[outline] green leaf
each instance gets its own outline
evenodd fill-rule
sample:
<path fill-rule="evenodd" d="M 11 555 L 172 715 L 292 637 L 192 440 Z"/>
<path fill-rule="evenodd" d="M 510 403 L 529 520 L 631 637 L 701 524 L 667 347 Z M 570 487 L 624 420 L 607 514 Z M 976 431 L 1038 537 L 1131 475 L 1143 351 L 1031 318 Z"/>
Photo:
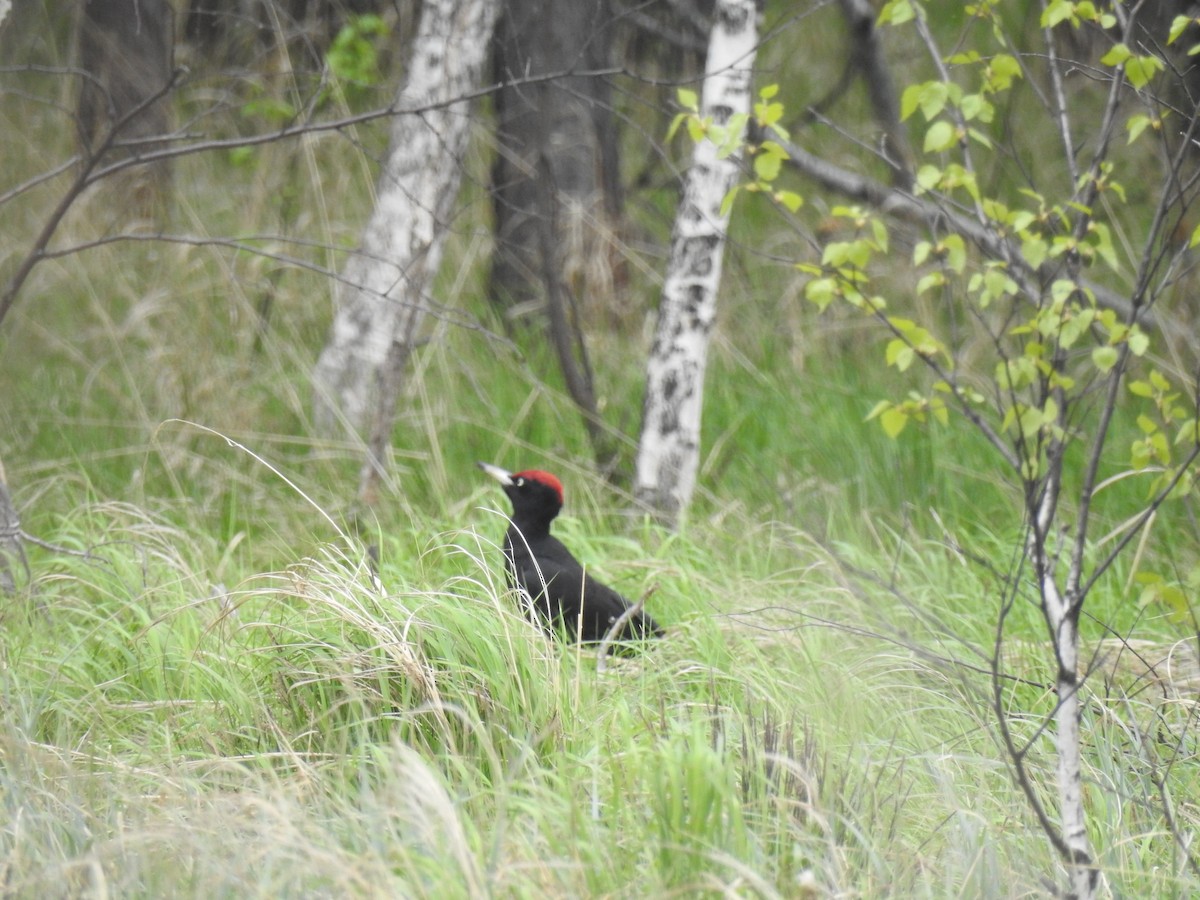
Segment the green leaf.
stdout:
<path fill-rule="evenodd" d="M 1150 340 L 1148 335 L 1135 325 L 1128 337 L 1128 344 L 1132 353 L 1136 356 L 1140 357 L 1144 355 L 1149 347 Z"/>
<path fill-rule="evenodd" d="M 982 122 L 992 122 L 994 107 L 982 94 L 970 94 L 963 97 L 960 107 L 964 120 L 969 121 L 977 119 Z"/>
<path fill-rule="evenodd" d="M 255 157 L 255 148 L 247 146 L 231 148 L 228 153 L 229 162 L 236 167 L 240 167 L 251 163 Z"/>
<path fill-rule="evenodd" d="M 760 124 L 765 127 L 772 126 L 781 119 L 784 113 L 784 106 L 780 103 L 769 103 L 761 102 L 755 104 L 754 108 L 756 117 Z"/>
<path fill-rule="evenodd" d="M 737 193 L 741 190 L 741 186 L 735 184 L 727 193 L 723 199 L 720 208 L 719 213 L 722 217 L 726 218 L 730 216 L 733 204 L 735 200 Z"/>
<path fill-rule="evenodd" d="M 860 269 L 865 267 L 870 258 L 871 248 L 867 241 L 861 240 L 856 241 L 837 241 L 828 243 L 823 250 L 822 259 L 822 265 L 837 267 L 844 266 L 848 264 Z"/>
<path fill-rule="evenodd" d="M 886 363 L 890 366 L 894 366 L 900 371 L 905 371 L 910 367 L 915 358 L 915 352 L 907 342 L 899 338 L 893 338 L 887 345 L 885 353 Z"/>
<path fill-rule="evenodd" d="M 1042 412 L 1043 424 L 1052 424 L 1057 422 L 1060 414 L 1059 404 L 1053 397 L 1049 397 L 1045 402 Z"/>
<path fill-rule="evenodd" d="M 1172 21 L 1169 32 L 1168 40 L 1168 44 L 1174 43 L 1193 22 L 1194 20 L 1188 16 L 1178 15 Z"/>
<path fill-rule="evenodd" d="M 678 113 L 673 119 L 666 134 L 666 139 L 668 142 L 672 140 L 679 128 L 688 117 L 686 113 Z"/>
<path fill-rule="evenodd" d="M 929 191 L 935 188 L 940 182 L 942 175 L 942 170 L 934 165 L 927 164 L 921 166 L 917 174 L 916 181 L 918 186 L 925 191 Z"/>
<path fill-rule="evenodd" d="M 678 103 L 685 109 L 697 113 L 699 112 L 699 98 L 697 92 L 686 88 L 679 88 L 677 92 Z"/>
<path fill-rule="evenodd" d="M 1049 255 L 1049 248 L 1046 242 L 1039 237 L 1032 236 L 1025 239 L 1022 243 L 1021 251 L 1023 256 L 1030 267 L 1035 270 L 1039 269 Z"/>
<path fill-rule="evenodd" d="M 881 10 L 878 20 L 878 24 L 888 24 L 899 25 L 915 19 L 915 13 L 910 0 L 889 0 Z"/>
<path fill-rule="evenodd" d="M 875 241 L 877 247 L 881 253 L 887 253 L 889 245 L 889 235 L 886 224 L 879 218 L 872 218 L 871 223 L 872 231 Z"/>
<path fill-rule="evenodd" d="M 1015 213 L 1010 223 L 1012 230 L 1023 237 L 1025 237 L 1024 233 L 1036 222 L 1037 218 L 1033 212 L 1027 210 L 1023 210 Z"/>
<path fill-rule="evenodd" d="M 757 177 L 764 182 L 770 182 L 776 179 L 781 169 L 782 157 L 772 153 L 759 152 L 754 155 L 754 170 Z"/>
<path fill-rule="evenodd" d="M 1032 359 L 1024 356 L 1019 356 L 997 364 L 995 378 L 998 385 L 1005 391 L 1013 391 L 1020 390 L 1032 383 L 1037 374 L 1037 369 Z"/>
<path fill-rule="evenodd" d="M 900 115 L 901 121 L 907 121 L 918 108 L 920 104 L 921 92 L 921 85 L 917 84 L 912 84 L 905 88 L 902 94 Z"/>
<path fill-rule="evenodd" d="M 1077 25 L 1078 21 L 1075 15 L 1074 4 L 1068 0 L 1053 0 L 1043 10 L 1040 22 L 1041 28 L 1052 28 L 1061 23 L 1070 20 L 1073 25 Z"/>
<path fill-rule="evenodd" d="M 1104 346 L 1094 348 L 1092 352 L 1092 360 L 1094 365 L 1102 372 L 1108 373 L 1116 363 L 1119 355 L 1117 348 Z"/>
<path fill-rule="evenodd" d="M 1059 330 L 1058 339 L 1059 345 L 1065 349 L 1073 346 L 1093 322 L 1095 313 L 1094 309 L 1086 307 L 1081 309 L 1075 304 L 1073 313 L 1065 318 Z"/>
<path fill-rule="evenodd" d="M 949 268 L 957 273 L 961 274 L 965 268 L 966 258 L 966 249 L 964 239 L 959 234 L 948 234 L 942 243 L 946 256 L 946 261 Z"/>
<path fill-rule="evenodd" d="M 894 406 L 883 412 L 880 417 L 881 425 L 886 435 L 893 439 L 897 438 L 906 426 L 909 419 L 909 414 L 900 408 Z"/>
<path fill-rule="evenodd" d="M 916 294 L 920 295 L 931 289 L 943 286 L 945 283 L 945 275 L 940 271 L 935 271 L 927 274 L 920 278 L 916 287 Z"/>
<path fill-rule="evenodd" d="M 1115 67 L 1120 65 L 1133 57 L 1133 53 L 1125 43 L 1118 43 L 1111 48 L 1108 52 L 1101 57 L 1100 62 L 1105 65 Z"/>
<path fill-rule="evenodd" d="M 775 201 L 794 213 L 802 206 L 804 201 L 802 196 L 798 193 L 790 191 L 777 191 L 772 196 Z"/>
<path fill-rule="evenodd" d="M 1150 116 L 1143 114 L 1130 116 L 1125 125 L 1128 135 L 1127 143 L 1131 144 L 1152 124 L 1152 120 Z"/>
<path fill-rule="evenodd" d="M 1178 445 L 1186 443 L 1194 445 L 1200 445 L 1200 421 L 1193 417 L 1189 418 L 1185 418 L 1178 431 L 1174 443 Z"/>
<path fill-rule="evenodd" d="M 1109 227 L 1104 222 L 1091 221 L 1088 227 L 1086 239 L 1087 245 L 1114 271 L 1119 271 L 1120 264 L 1115 251 Z"/>
<path fill-rule="evenodd" d="M 1144 586 L 1138 598 L 1138 605 L 1141 610 L 1151 605 L 1162 605 L 1167 609 L 1169 621 L 1177 625 L 1191 622 L 1191 609 L 1187 594 L 1179 585 L 1170 583 L 1160 576 L 1149 573 L 1138 573 L 1135 580 Z M 1188 586 L 1194 589 L 1193 585 Z"/>
<path fill-rule="evenodd" d="M 837 296 L 837 285 L 834 279 L 829 277 L 810 280 L 805 287 L 805 297 L 817 306 L 820 311 L 824 311 Z"/>
<path fill-rule="evenodd" d="M 1166 65 L 1158 56 L 1148 55 L 1135 57 L 1127 61 L 1125 65 L 1126 76 L 1132 85 L 1139 90 L 1147 85 Z"/>
<path fill-rule="evenodd" d="M 247 102 L 242 109 L 242 113 L 247 116 L 256 117 L 270 121 L 277 124 L 284 124 L 295 119 L 297 112 L 291 104 L 272 98 L 263 97 Z"/>
<path fill-rule="evenodd" d="M 888 400 L 883 400 L 876 403 L 872 409 L 864 419 L 864 421 L 869 421 L 877 417 L 895 404 Z"/>
<path fill-rule="evenodd" d="M 994 146 L 991 139 L 988 135 L 976 128 L 971 128 L 966 131 L 972 140 L 986 148 L 990 149 Z"/>
<path fill-rule="evenodd" d="M 1013 80 L 1023 75 L 1019 62 L 1016 58 L 1008 54 L 1001 53 L 992 57 L 985 71 L 985 87 L 989 92 L 994 93 L 1006 90 L 1010 87 Z"/>
<path fill-rule="evenodd" d="M 951 94 L 952 86 L 946 82 L 936 81 L 930 81 L 920 86 L 919 95 L 919 103 L 922 113 L 927 121 L 931 121 L 942 112 Z"/>
<path fill-rule="evenodd" d="M 956 139 L 955 129 L 948 121 L 940 120 L 932 124 L 926 134 L 924 144 L 924 152 L 941 152 L 952 146 Z"/>

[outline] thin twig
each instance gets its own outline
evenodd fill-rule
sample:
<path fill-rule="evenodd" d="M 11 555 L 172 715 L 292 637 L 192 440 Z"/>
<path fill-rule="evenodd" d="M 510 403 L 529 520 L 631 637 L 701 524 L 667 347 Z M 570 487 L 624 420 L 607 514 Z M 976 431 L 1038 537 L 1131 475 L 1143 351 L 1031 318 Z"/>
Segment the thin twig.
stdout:
<path fill-rule="evenodd" d="M 612 645 L 627 623 L 643 612 L 646 601 L 655 593 L 658 585 L 651 585 L 638 600 L 623 612 L 613 623 L 606 632 L 599 645 L 597 652 L 597 668 L 598 674 L 603 674 L 606 669 L 606 658 Z"/>

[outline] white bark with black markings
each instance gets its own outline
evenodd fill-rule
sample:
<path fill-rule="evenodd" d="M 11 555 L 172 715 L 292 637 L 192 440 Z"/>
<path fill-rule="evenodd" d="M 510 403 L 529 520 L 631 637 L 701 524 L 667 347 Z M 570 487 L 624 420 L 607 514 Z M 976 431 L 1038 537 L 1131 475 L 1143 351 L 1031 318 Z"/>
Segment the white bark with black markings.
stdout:
<path fill-rule="evenodd" d="M 1049 472 L 1043 483 L 1041 496 L 1030 511 L 1032 520 L 1029 538 L 1029 550 L 1042 602 L 1042 610 L 1057 661 L 1056 687 L 1057 705 L 1054 713 L 1062 854 L 1067 867 L 1070 886 L 1069 896 L 1082 900 L 1095 896 L 1099 878 L 1087 832 L 1082 783 L 1081 713 L 1079 667 L 1079 616 L 1081 611 L 1079 559 L 1072 559 L 1065 592 L 1060 588 L 1056 571 L 1056 559 L 1051 547 L 1053 522 L 1060 497 L 1062 472 L 1061 446 L 1050 452 Z"/>
<path fill-rule="evenodd" d="M 635 494 L 670 521 L 677 519 L 693 495 L 699 463 L 699 445 L 704 376 L 711 329 L 714 321 L 728 216 L 720 211 L 723 199 L 736 182 L 739 170 L 737 153 L 719 160 L 717 147 L 706 139 L 696 144 L 675 223 L 656 332 L 647 365 L 647 382 L 635 477 Z M 737 114 L 751 112 L 751 86 L 760 12 L 755 0 L 717 0 L 709 45 L 700 114 L 721 126 Z"/>
<path fill-rule="evenodd" d="M 349 426 L 361 429 L 376 408 L 394 405 L 394 398 L 380 395 L 399 391 L 397 372 L 404 367 L 427 309 L 426 294 L 440 263 L 445 232 L 457 197 L 470 123 L 465 95 L 479 84 L 498 8 L 498 0 L 425 0 L 412 52 L 407 80 L 398 97 L 389 151 L 379 182 L 376 204 L 358 251 L 349 257 L 337 286 L 337 309 L 331 332 L 315 368 L 315 417 L 318 427 L 330 431 L 341 415 Z"/>

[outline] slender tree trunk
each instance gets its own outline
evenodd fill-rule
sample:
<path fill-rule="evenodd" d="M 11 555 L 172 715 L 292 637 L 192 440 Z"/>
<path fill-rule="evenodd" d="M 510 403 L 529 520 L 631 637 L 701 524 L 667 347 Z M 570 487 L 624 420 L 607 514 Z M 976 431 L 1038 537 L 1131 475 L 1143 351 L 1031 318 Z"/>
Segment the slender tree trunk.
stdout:
<path fill-rule="evenodd" d="M 557 231 L 556 206 L 552 198 L 556 191 L 549 161 L 542 159 L 540 166 L 543 175 L 540 180 L 544 206 L 549 215 L 539 221 L 539 247 L 547 300 L 548 326 L 549 335 L 559 361 L 567 389 L 582 415 L 597 464 L 605 475 L 611 474 L 618 462 L 619 449 L 611 433 L 605 427 L 596 401 L 594 380 L 585 342 L 576 298 L 562 282 L 561 249 L 556 239 Z"/>
<path fill-rule="evenodd" d="M 0 460 L 0 593 L 10 593 L 14 591 L 18 582 L 13 569 L 18 564 L 22 567 L 27 581 L 30 575 L 29 566 L 24 549 L 19 519 L 7 488 L 3 464 Z M 2 0 L 0 0 L 0 15 L 7 13 Z"/>
<path fill-rule="evenodd" d="M 402 370 L 415 345 L 427 308 L 426 297 L 441 260 L 445 231 L 455 205 L 471 121 L 461 97 L 479 84 L 497 9 L 497 0 L 426 0 L 414 43 L 407 81 L 398 98 L 389 151 L 379 183 L 376 206 L 363 235 L 361 248 L 349 257 L 337 286 L 337 309 L 329 337 L 314 370 L 316 425 L 329 433 L 339 422 L 383 436 L 367 464 L 377 470 L 382 463 L 379 453 L 389 440 L 396 398 L 402 387 Z"/>
<path fill-rule="evenodd" d="M 1061 489 L 1061 446 L 1051 449 L 1048 463 L 1049 473 L 1042 483 L 1042 495 L 1029 503 L 1033 519 L 1030 531 L 1029 546 L 1042 602 L 1042 609 L 1056 657 L 1057 667 L 1056 681 L 1057 705 L 1054 713 L 1061 840 L 1059 848 L 1067 868 L 1071 897 L 1085 900 L 1095 895 L 1099 873 L 1094 864 L 1086 827 L 1086 814 L 1083 802 L 1079 684 L 1079 605 L 1072 591 L 1062 592 L 1058 584 L 1054 555 L 1050 549 L 1051 533 Z M 1072 574 L 1069 582 L 1076 585 L 1079 579 Z"/>
<path fill-rule="evenodd" d="M 699 447 L 704 375 L 711 328 L 714 322 L 728 215 L 721 212 L 722 201 L 738 177 L 739 159 L 736 154 L 720 160 L 715 144 L 706 140 L 696 145 L 675 224 L 656 332 L 647 365 L 647 383 L 635 475 L 635 495 L 674 523 L 692 498 L 699 464 Z M 755 0 L 719 0 L 715 7 L 700 112 L 718 125 L 724 125 L 737 113 L 750 113 L 753 64 L 757 45 L 759 8 Z"/>
<path fill-rule="evenodd" d="M 575 296 L 598 308 L 610 299 L 624 277 L 612 238 L 621 210 L 617 134 L 612 112 L 610 83 L 600 76 L 568 75 L 563 78 L 502 88 L 495 96 L 497 149 L 492 172 L 496 241 L 489 284 L 491 299 L 513 319 L 543 309 L 546 298 L 540 239 L 543 221 L 553 219 L 558 225 L 557 280 Z M 608 66 L 613 32 L 608 0 L 505 0 L 497 23 L 493 68 L 498 83 L 529 75 L 595 70 Z M 556 190 L 547 193 L 540 182 L 544 167 L 548 167 Z"/>
<path fill-rule="evenodd" d="M 170 107 L 165 96 L 153 100 L 171 80 L 173 59 L 173 12 L 166 0 L 86 0 L 79 22 L 79 66 L 89 76 L 82 80 L 78 101 L 78 137 L 85 156 L 107 146 L 109 154 L 122 153 L 135 157 L 163 146 L 152 139 L 166 136 L 170 130 Z M 116 180 L 113 194 L 125 209 L 147 219 L 161 210 L 166 198 L 170 169 L 165 160 L 131 169 Z M 119 125 L 121 129 L 114 142 L 109 141 L 110 132 Z"/>

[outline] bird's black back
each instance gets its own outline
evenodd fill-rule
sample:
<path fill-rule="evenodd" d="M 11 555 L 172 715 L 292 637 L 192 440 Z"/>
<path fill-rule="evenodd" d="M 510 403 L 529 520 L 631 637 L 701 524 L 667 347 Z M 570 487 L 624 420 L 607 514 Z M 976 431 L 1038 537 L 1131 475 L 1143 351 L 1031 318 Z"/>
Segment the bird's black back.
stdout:
<path fill-rule="evenodd" d="M 527 534 L 515 522 L 508 530 L 505 539 L 505 552 L 510 584 L 528 597 L 534 611 L 547 629 L 586 642 L 599 642 L 614 624 L 631 606 L 621 594 L 589 575 L 563 543 L 548 533 L 548 527 L 543 534 Z M 661 636 L 664 630 L 645 612 L 638 612 L 629 618 L 615 639 L 624 640 Z"/>

